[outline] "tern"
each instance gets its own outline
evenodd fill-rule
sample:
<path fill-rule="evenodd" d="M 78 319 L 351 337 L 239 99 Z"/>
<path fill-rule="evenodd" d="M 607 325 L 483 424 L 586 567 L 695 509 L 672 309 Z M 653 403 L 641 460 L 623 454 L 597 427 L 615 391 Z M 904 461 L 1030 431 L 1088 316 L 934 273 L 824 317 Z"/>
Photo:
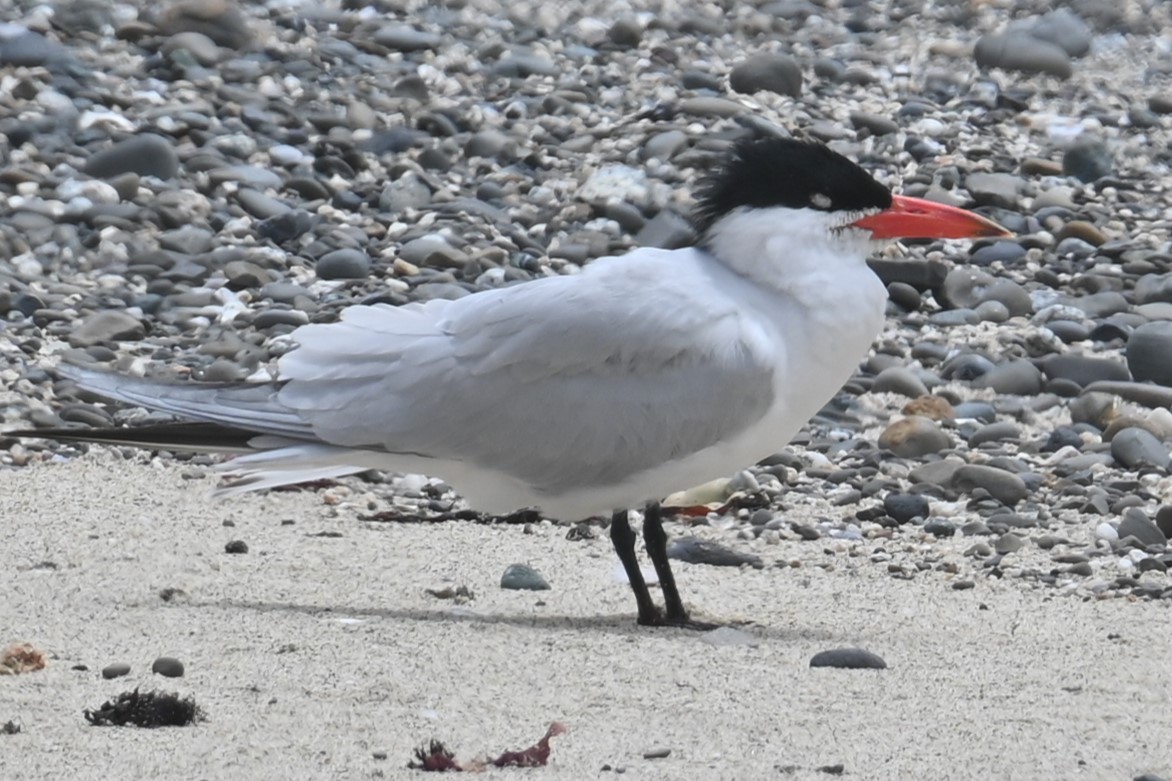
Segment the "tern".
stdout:
<path fill-rule="evenodd" d="M 999 224 L 962 209 L 893 194 L 854 162 L 822 145 L 790 138 L 741 140 L 699 187 L 694 219 L 700 241 L 677 251 L 646 248 L 592 261 L 579 274 L 547 277 L 454 300 L 350 306 L 335 323 L 303 325 L 290 335 L 297 347 L 278 358 L 276 381 L 226 384 L 168 383 L 73 366 L 60 366 L 60 373 L 94 395 L 175 415 L 188 423 L 112 429 L 44 429 L 13 434 L 177 450 L 234 453 L 227 467 L 240 478 L 221 493 L 252 490 L 376 469 L 442 477 L 475 509 L 496 514 L 537 507 L 546 517 L 575 520 L 611 513 L 610 537 L 636 597 L 639 624 L 693 626 L 672 574 L 657 501 L 670 494 L 753 465 L 785 445 L 854 372 L 885 323 L 886 288 L 865 263 L 869 253 L 898 238 L 977 238 L 1009 235 Z M 664 610 L 655 605 L 640 568 L 628 510 L 646 506 L 642 536 L 663 593 Z"/>

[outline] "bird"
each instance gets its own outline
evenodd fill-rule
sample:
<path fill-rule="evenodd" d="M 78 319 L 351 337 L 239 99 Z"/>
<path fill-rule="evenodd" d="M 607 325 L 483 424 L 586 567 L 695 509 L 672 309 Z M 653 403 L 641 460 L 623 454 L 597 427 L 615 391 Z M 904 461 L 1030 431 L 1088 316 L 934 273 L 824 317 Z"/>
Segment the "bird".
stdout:
<path fill-rule="evenodd" d="M 884 326 L 887 289 L 866 263 L 868 255 L 896 239 L 972 239 L 1010 235 L 1003 227 L 971 211 L 895 194 L 850 159 L 819 143 L 791 138 L 753 137 L 737 141 L 696 188 L 695 245 L 673 250 L 643 248 L 590 262 L 577 274 L 548 276 L 451 300 L 349 306 L 335 322 L 303 325 L 290 334 L 297 346 L 279 357 L 273 381 L 224 383 L 164 382 L 63 363 L 57 370 L 82 389 L 108 399 L 172 415 L 184 422 L 125 428 L 21 430 L 13 435 L 234 455 L 226 465 L 238 479 L 220 490 L 225 495 L 376 469 L 445 479 L 474 509 L 496 515 L 534 507 L 546 517 L 572 521 L 611 514 L 610 538 L 634 594 L 639 625 L 701 628 L 685 608 L 669 562 L 659 503 L 670 494 L 746 468 L 777 452 L 849 379 Z M 656 606 L 640 567 L 629 513 L 644 508 L 643 538 L 665 605 Z"/>

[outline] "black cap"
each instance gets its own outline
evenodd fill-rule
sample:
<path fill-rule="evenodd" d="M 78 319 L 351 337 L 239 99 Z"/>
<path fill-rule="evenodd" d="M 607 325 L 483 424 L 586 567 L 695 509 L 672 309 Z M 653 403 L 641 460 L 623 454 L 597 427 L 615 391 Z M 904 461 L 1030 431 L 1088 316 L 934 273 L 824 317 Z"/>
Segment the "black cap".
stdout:
<path fill-rule="evenodd" d="M 703 182 L 699 189 L 694 219 L 697 230 L 704 233 L 720 218 L 739 207 L 765 208 L 769 207 L 808 208 L 828 212 L 858 212 L 887 209 L 891 204 L 891 193 L 854 162 L 819 143 L 785 138 L 744 139 L 735 145 L 728 159 Z"/>

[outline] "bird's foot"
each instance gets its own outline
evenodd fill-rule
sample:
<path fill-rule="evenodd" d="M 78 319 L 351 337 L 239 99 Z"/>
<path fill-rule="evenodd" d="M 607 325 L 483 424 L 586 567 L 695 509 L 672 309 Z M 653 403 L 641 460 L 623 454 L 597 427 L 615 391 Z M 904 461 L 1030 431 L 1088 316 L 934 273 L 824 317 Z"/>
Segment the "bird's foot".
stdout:
<path fill-rule="evenodd" d="M 657 627 L 667 627 L 685 629 L 695 631 L 710 631 L 723 625 L 690 618 L 686 612 L 681 614 L 673 611 L 665 613 L 656 608 L 653 614 L 639 614 L 638 624 L 642 626 Z"/>

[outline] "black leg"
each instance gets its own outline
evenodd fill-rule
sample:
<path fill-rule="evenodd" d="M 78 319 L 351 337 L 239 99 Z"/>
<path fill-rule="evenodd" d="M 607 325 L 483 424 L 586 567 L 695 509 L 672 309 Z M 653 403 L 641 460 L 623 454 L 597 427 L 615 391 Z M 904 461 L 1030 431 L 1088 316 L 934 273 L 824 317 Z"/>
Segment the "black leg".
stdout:
<path fill-rule="evenodd" d="M 638 610 L 638 623 L 642 625 L 662 625 L 663 618 L 653 601 L 639 566 L 635 548 L 636 536 L 629 525 L 627 511 L 615 511 L 612 517 L 610 533 L 613 546 L 624 567 L 637 602 Z"/>
<path fill-rule="evenodd" d="M 660 507 L 658 503 L 651 503 L 646 506 L 643 525 L 643 535 L 648 555 L 654 565 L 665 600 L 666 616 L 668 623 L 680 625 L 687 625 L 691 623 L 681 598 L 672 572 L 667 554 L 667 537 L 661 522 Z"/>

